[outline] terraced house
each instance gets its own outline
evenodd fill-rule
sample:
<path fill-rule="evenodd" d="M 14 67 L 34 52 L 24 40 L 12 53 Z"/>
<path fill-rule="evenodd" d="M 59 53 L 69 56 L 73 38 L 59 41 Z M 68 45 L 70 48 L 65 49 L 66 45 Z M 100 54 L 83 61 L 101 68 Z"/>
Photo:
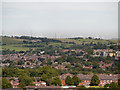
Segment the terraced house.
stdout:
<path fill-rule="evenodd" d="M 117 83 L 118 81 L 119 76 L 120 78 L 119 74 L 108 74 L 110 75 L 106 74 L 97 74 L 98 78 L 99 76 L 100 81 L 99 86 L 104 86 L 106 84 L 111 84 L 109 83 L 113 82 Z M 89 85 L 91 81 L 91 77 L 92 79 L 93 74 L 83 75 L 85 74 L 78 74 L 77 76 L 81 79 L 81 83 L 78 84 L 81 85 L 85 85 L 86 87 L 89 86 Z M 73 77 L 73 75 L 71 74 L 66 74 L 59 76 L 61 79 L 64 85 L 65 85 L 65 82 L 63 82 L 66 78 L 68 76 Z"/>

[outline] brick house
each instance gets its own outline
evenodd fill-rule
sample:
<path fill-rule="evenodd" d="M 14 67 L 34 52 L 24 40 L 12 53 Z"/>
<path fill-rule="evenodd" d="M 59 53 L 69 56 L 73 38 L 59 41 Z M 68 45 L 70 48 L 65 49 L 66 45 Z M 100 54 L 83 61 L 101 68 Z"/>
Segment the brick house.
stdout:
<path fill-rule="evenodd" d="M 98 76 L 100 80 L 100 84 L 98 85 L 103 86 L 106 84 L 111 84 L 109 83 L 113 82 L 117 83 L 118 82 L 118 78 L 120 78 L 119 76 L 120 76 L 119 74 L 109 74 L 111 75 L 105 74 L 97 74 L 97 76 Z M 91 82 L 91 78 L 92 78 L 94 74 L 88 74 L 86 75 L 82 74 L 78 74 L 77 77 L 79 77 L 81 81 L 82 82 L 78 85 L 82 85 L 89 86 L 90 82 Z M 69 74 L 65 74 L 58 76 L 62 79 L 60 80 L 65 80 L 67 76 L 73 77 L 73 75 L 68 73 Z"/>

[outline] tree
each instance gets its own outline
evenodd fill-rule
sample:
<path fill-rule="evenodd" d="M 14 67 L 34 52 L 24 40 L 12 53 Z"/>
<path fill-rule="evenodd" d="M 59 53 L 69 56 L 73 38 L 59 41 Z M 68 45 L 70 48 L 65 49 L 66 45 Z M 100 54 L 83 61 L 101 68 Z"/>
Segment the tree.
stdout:
<path fill-rule="evenodd" d="M 80 86 L 78 87 L 80 88 L 87 88 L 83 85 L 82 85 Z"/>
<path fill-rule="evenodd" d="M 0 79 L 0 88 L 2 88 L 2 79 Z"/>
<path fill-rule="evenodd" d="M 20 77 L 18 78 L 20 82 L 20 87 L 23 88 L 25 86 L 31 85 L 33 81 L 32 78 L 26 75 L 20 75 L 22 76 L 18 76 Z"/>
<path fill-rule="evenodd" d="M 25 86 L 25 84 L 21 82 L 19 85 L 19 87 L 24 88 Z"/>
<path fill-rule="evenodd" d="M 24 64 L 24 61 L 20 60 L 21 61 L 18 61 L 17 65 L 21 65 Z"/>
<path fill-rule="evenodd" d="M 55 77 L 54 79 L 53 77 L 51 84 L 56 86 L 60 85 L 58 86 L 62 86 L 61 79 L 59 77 Z"/>
<path fill-rule="evenodd" d="M 99 68 L 99 64 L 95 62 L 94 64 L 93 62 L 93 69 L 98 69 Z"/>
<path fill-rule="evenodd" d="M 99 52 L 96 52 L 96 55 L 99 55 Z"/>
<path fill-rule="evenodd" d="M 109 88 L 110 85 L 109 84 L 105 84 L 104 87 L 105 88 Z"/>
<path fill-rule="evenodd" d="M 51 65 L 52 64 L 51 59 L 48 59 L 47 61 L 47 65 Z"/>
<path fill-rule="evenodd" d="M 92 37 L 88 37 L 88 39 L 92 39 Z"/>
<path fill-rule="evenodd" d="M 112 82 L 109 86 L 109 88 L 117 88 L 117 86 L 115 82 Z"/>
<path fill-rule="evenodd" d="M 72 80 L 73 80 L 74 85 L 78 86 L 77 85 L 82 81 L 76 76 L 77 75 L 73 76 Z"/>
<path fill-rule="evenodd" d="M 9 67 L 14 68 L 16 67 L 17 63 L 15 62 L 10 62 L 10 63 Z"/>
<path fill-rule="evenodd" d="M 42 74 L 41 76 L 41 80 L 47 82 L 47 79 L 50 78 L 46 75 L 48 74 Z"/>
<path fill-rule="evenodd" d="M 73 85 L 74 84 L 72 78 L 69 76 L 67 76 L 65 80 L 65 83 L 68 85 Z"/>
<path fill-rule="evenodd" d="M 12 88 L 12 86 L 9 81 L 9 80 L 4 77 L 3 79 L 2 77 L 2 88 Z"/>
<path fill-rule="evenodd" d="M 43 61 L 46 59 L 42 58 L 38 58 L 38 60 L 42 62 Z"/>
<path fill-rule="evenodd" d="M 98 86 L 98 85 L 100 82 L 100 80 L 98 76 L 96 75 L 95 75 L 91 78 L 91 82 L 90 85 L 93 86 Z"/>
<path fill-rule="evenodd" d="M 60 64 L 65 60 L 61 57 L 57 58 L 53 61 L 58 62 L 58 64 Z"/>
<path fill-rule="evenodd" d="M 120 77 L 118 80 L 118 87 L 120 87 Z"/>

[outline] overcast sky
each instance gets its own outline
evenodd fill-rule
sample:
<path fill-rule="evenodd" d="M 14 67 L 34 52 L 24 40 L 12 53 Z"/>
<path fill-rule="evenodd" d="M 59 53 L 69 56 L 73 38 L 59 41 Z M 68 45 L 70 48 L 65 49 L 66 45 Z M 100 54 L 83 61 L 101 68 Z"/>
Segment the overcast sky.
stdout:
<path fill-rule="evenodd" d="M 33 2 L 3 2 L 2 4 L 3 26 L 2 30 L 4 35 L 27 35 L 38 36 L 55 37 L 55 32 L 57 38 L 62 38 L 79 36 L 88 37 L 88 36 L 106 38 L 106 39 L 111 38 L 117 38 L 118 36 L 118 3 L 116 2 Z"/>

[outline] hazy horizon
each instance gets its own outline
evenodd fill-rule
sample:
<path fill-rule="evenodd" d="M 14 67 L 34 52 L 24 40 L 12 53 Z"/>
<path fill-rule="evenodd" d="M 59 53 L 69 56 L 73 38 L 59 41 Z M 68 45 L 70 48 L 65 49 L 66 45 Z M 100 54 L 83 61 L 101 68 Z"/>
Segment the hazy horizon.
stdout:
<path fill-rule="evenodd" d="M 42 37 L 55 38 L 55 37 L 60 38 L 81 37 L 81 36 L 86 37 L 98 37 L 106 39 L 117 38 L 118 38 L 118 3 L 116 2 L 41 2 L 37 3 L 19 2 L 21 3 L 13 2 L 3 2 L 2 8 L 3 22 L 3 35 L 11 35 L 16 36 L 14 35 L 22 36 L 26 35 L 33 36 L 38 36 Z"/>

